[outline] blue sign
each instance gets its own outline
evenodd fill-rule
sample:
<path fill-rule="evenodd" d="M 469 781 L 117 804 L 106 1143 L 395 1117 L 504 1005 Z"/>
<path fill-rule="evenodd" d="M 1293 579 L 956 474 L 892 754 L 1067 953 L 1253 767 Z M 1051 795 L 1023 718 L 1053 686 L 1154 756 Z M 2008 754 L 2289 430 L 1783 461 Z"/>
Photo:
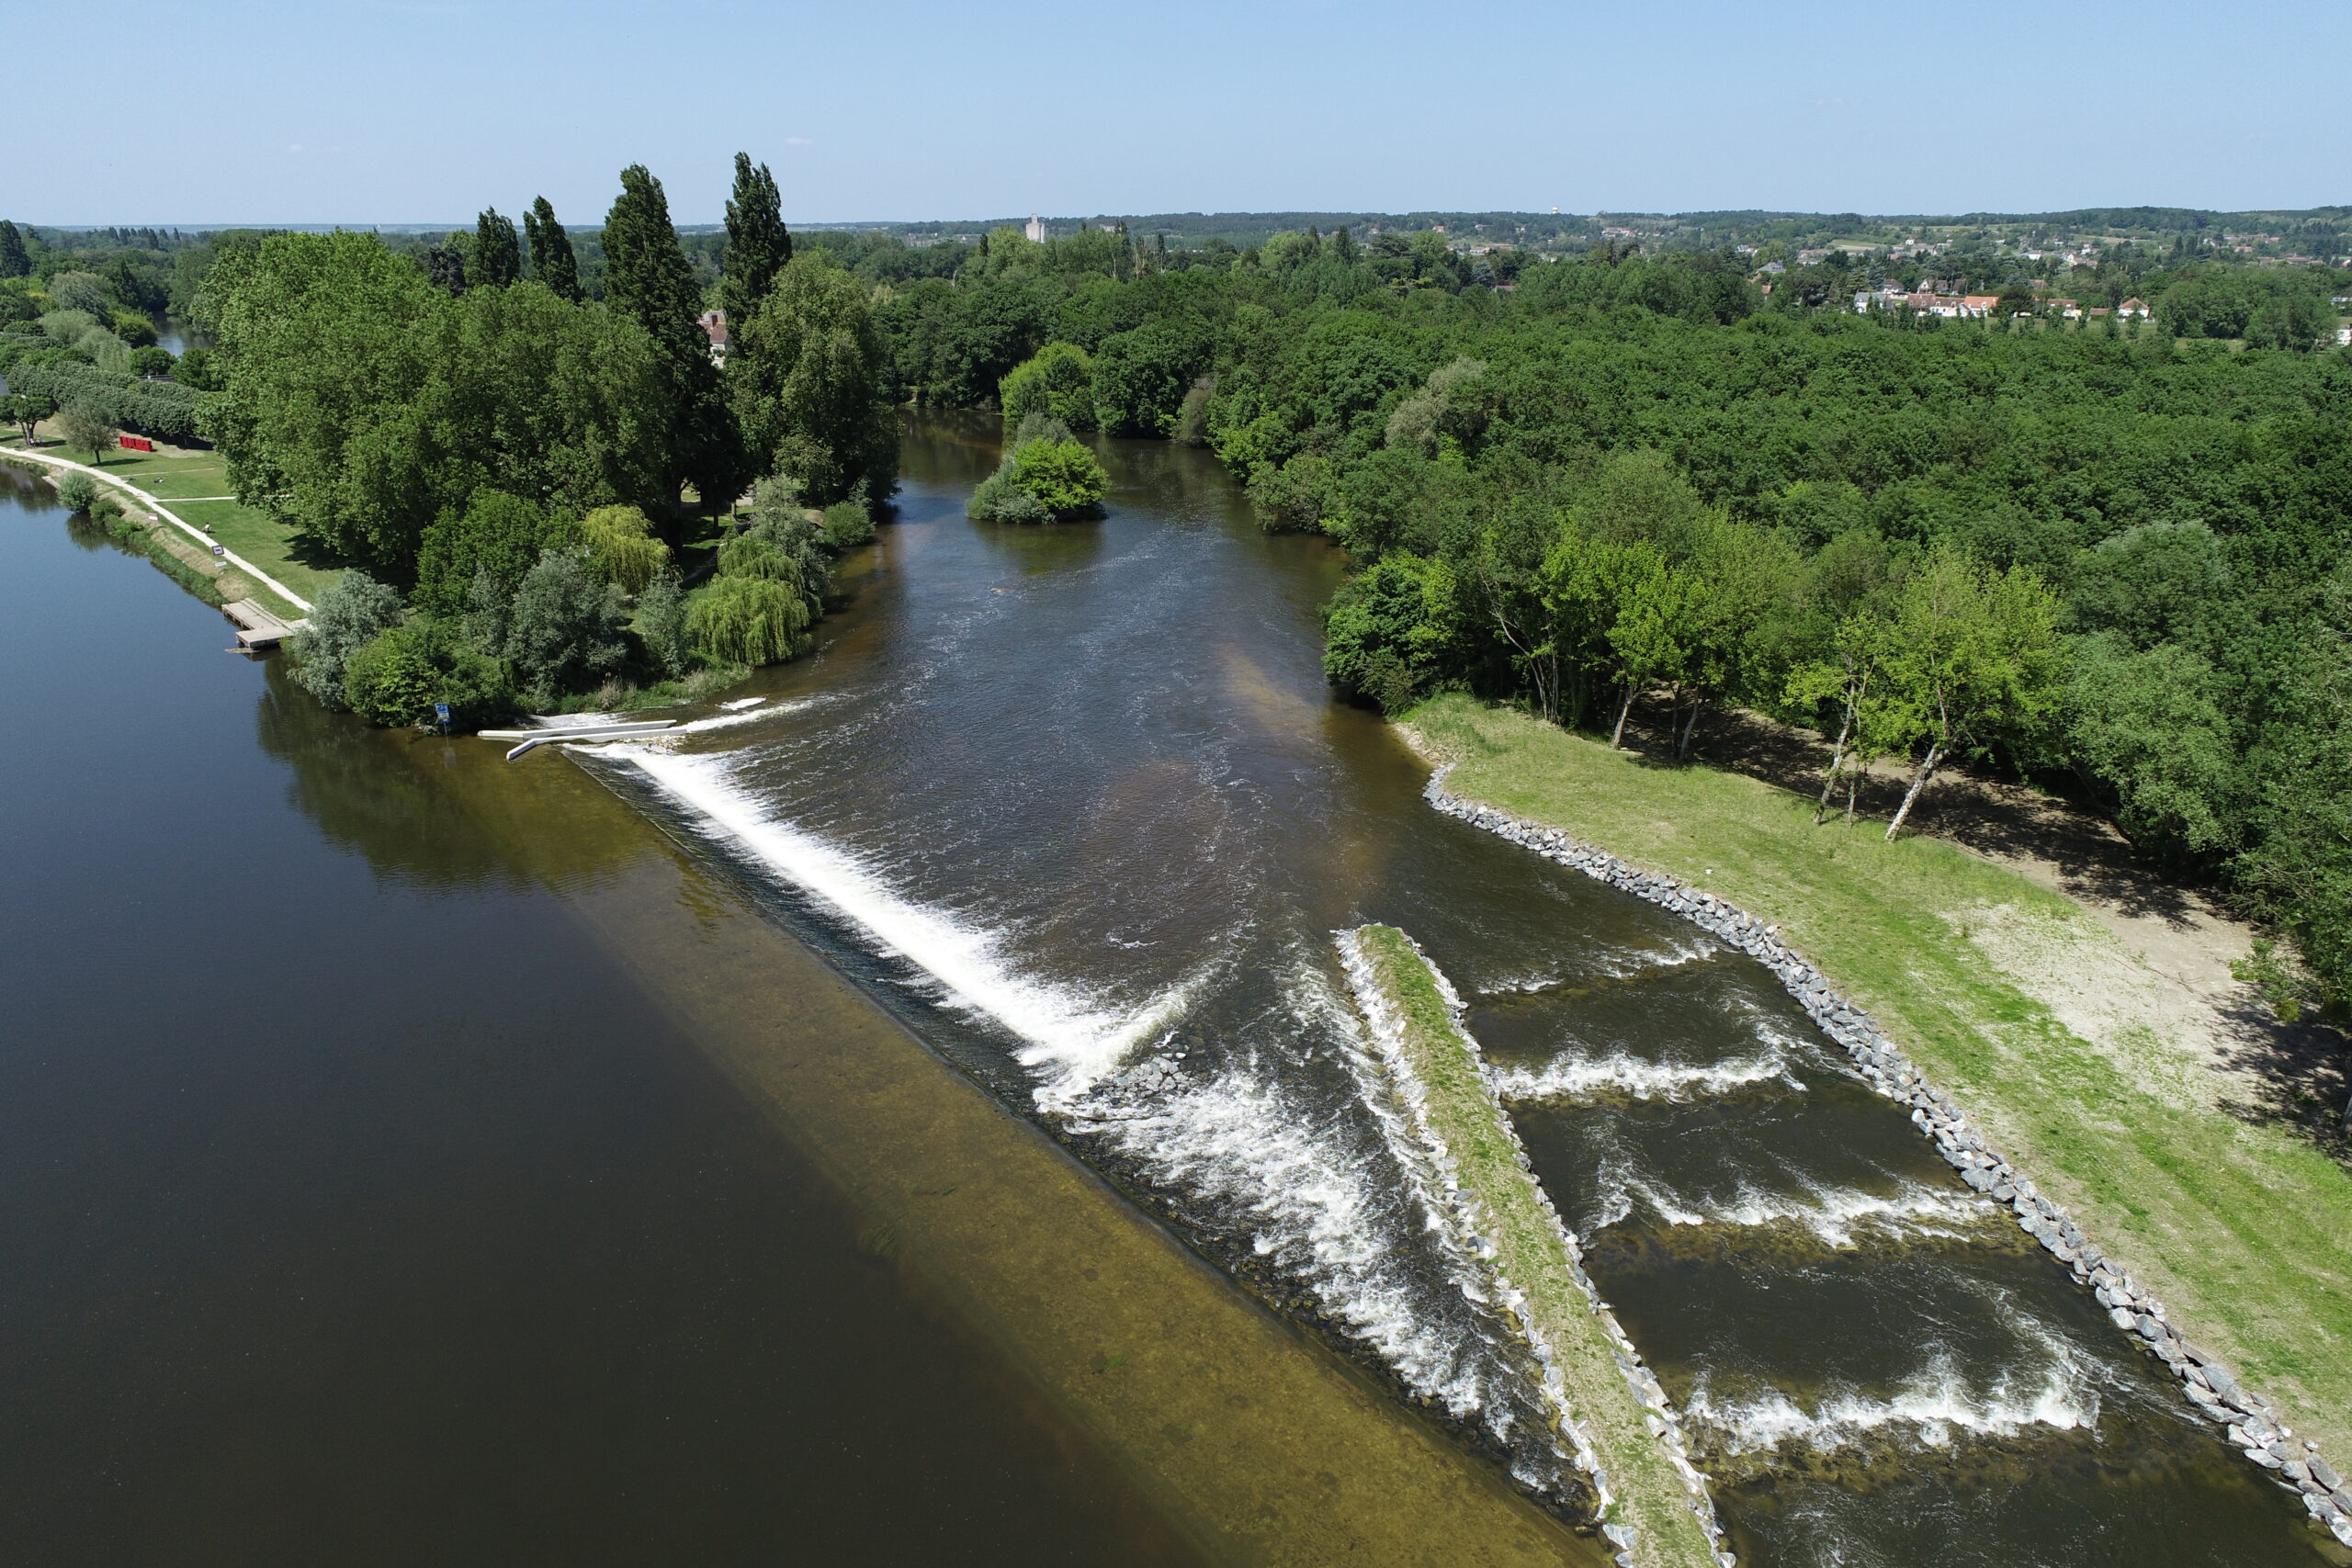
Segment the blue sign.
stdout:
<path fill-rule="evenodd" d="M 435 707 L 438 722 L 445 728 L 449 724 L 451 717 L 450 706 L 446 703 L 435 703 Z"/>

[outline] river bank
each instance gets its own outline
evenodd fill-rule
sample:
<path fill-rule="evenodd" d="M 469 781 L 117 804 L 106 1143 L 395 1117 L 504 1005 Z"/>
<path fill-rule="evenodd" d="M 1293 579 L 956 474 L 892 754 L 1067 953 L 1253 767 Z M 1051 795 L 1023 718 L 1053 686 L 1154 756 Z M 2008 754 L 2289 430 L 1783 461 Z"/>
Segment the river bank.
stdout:
<path fill-rule="evenodd" d="M 2285 1423 L 2344 1453 L 2352 1377 L 2342 1352 L 2352 1337 L 2352 1176 L 2291 1127 L 2227 1111 L 2188 1061 L 2154 1038 L 2098 1044 L 2077 1034 L 2044 997 L 2053 974 L 2080 969 L 2090 982 L 2131 959 L 2079 905 L 2011 871 L 1927 837 L 1883 843 L 1875 829 L 1812 828 L 1810 802 L 1732 773 L 1658 766 L 1517 715 L 1450 697 L 1417 708 L 1405 726 L 1428 756 L 1452 763 L 1447 786 L 1461 796 L 1555 829 L 1713 894 L 1762 918 L 1883 1022 L 1984 1131 L 2168 1309 L 2170 1322 L 2279 1403 Z"/>
<path fill-rule="evenodd" d="M 341 575 L 339 567 L 312 559 L 288 526 L 260 508 L 244 505 L 232 495 L 225 455 L 213 448 L 183 448 L 157 439 L 152 453 L 119 449 L 105 453 L 103 461 L 93 468 L 67 448 L 51 423 L 37 427 L 35 442 L 29 445 L 17 433 L 0 441 L 0 459 L 16 453 L 31 459 L 52 458 L 87 468 L 94 477 L 132 494 L 145 510 L 163 505 L 187 525 L 187 532 L 202 536 L 201 548 L 216 543 L 250 564 L 255 573 L 278 584 L 278 592 L 295 606 L 318 598 Z M 54 470 L 55 462 L 40 465 Z"/>

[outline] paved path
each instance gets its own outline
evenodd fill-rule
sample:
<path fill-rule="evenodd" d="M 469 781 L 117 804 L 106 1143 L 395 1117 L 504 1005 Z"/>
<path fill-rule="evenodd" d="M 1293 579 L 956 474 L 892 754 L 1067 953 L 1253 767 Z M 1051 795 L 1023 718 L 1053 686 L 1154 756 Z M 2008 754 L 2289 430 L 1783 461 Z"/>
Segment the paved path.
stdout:
<path fill-rule="evenodd" d="M 21 447 L 8 447 L 7 452 L 54 467 L 83 473 L 126 491 L 160 518 L 166 520 L 209 548 L 214 546 L 213 538 L 172 513 L 160 500 L 130 482 L 99 469 L 67 459 Z M 223 549 L 222 558 L 301 611 L 310 612 L 312 604 L 245 559 Z"/>

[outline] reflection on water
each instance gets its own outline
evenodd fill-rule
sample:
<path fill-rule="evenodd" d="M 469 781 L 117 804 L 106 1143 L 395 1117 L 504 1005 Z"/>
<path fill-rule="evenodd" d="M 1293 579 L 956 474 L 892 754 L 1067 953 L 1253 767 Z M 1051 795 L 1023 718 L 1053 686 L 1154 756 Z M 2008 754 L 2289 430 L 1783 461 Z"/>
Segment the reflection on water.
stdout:
<path fill-rule="evenodd" d="M 0 1560 L 23 1563 L 814 1562 L 1188 1563 L 1203 1560 L 1085 1432 L 752 1105 L 579 922 L 571 905 L 626 874 L 675 864 L 639 819 L 571 768 L 500 771 L 496 751 L 367 731 L 290 690 L 277 669 L 223 654 L 220 620 L 141 560 L 100 555 L 6 479 L 0 537 L 11 597 L 0 652 L 40 714 L 13 750 L 0 842 Z"/>
<path fill-rule="evenodd" d="M 936 418 L 912 427 L 899 517 L 870 553 L 865 588 L 809 662 L 768 677 L 769 716 L 721 731 L 580 752 L 582 763 L 740 884 L 944 1053 L 1176 1224 L 1195 1247 L 1499 1457 L 1531 1492 L 1573 1512 L 1581 1485 L 1545 1428 L 1524 1349 L 1430 1219 L 1430 1172 L 1381 1111 L 1330 946 L 1329 932 L 1373 919 L 1411 930 L 1471 998 L 1544 1179 L 1592 1242 L 1591 1271 L 1695 1423 L 1745 1554 L 1771 1564 L 2103 1561 L 2235 1565 L 2320 1560 L 2300 1510 L 2222 1447 L 2052 1267 L 2006 1234 L 1888 1105 L 1857 1086 L 1770 975 L 1663 913 L 1426 808 L 1422 769 L 1371 716 L 1330 703 L 1318 669 L 1317 615 L 1342 564 L 1323 541 L 1261 536 L 1212 458 L 1159 444 L 1104 443 L 1115 486 L 1101 523 L 1020 529 L 967 521 L 961 501 L 994 461 L 992 424 Z"/>

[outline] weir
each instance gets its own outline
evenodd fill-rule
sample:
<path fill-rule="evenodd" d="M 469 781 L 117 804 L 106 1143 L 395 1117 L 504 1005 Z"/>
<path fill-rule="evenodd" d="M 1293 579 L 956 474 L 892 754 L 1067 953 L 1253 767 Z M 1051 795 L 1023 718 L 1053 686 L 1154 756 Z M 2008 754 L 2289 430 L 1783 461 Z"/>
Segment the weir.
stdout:
<path fill-rule="evenodd" d="M 1454 1224 L 1486 1264 L 1494 1293 L 1512 1309 L 1541 1366 L 1561 1433 L 1598 1490 L 1605 1532 L 1620 1549 L 1618 1562 L 1647 1568 L 1709 1568 L 1730 1562 L 1702 1479 L 1690 1462 L 1668 1398 L 1582 1269 L 1577 1245 L 1538 1182 L 1476 1043 L 1461 1025 L 1462 1002 L 1443 976 L 1406 933 L 1391 926 L 1367 925 L 1341 934 L 1338 940 L 1352 989 L 1395 1090 L 1434 1165 Z"/>

